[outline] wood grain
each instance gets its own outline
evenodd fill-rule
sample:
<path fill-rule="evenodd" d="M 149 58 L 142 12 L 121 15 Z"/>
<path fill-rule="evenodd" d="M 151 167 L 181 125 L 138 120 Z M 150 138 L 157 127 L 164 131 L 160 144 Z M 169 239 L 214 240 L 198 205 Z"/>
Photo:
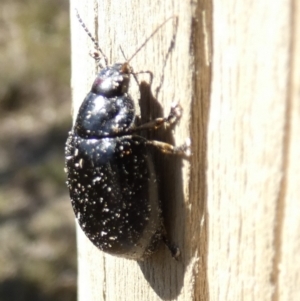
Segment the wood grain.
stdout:
<path fill-rule="evenodd" d="M 295 93 L 295 83 L 300 81 L 294 74 L 295 70 L 294 59 L 300 55 L 291 49 L 296 38 L 294 26 L 292 22 L 292 1 L 274 1 L 232 3 L 215 1 L 213 24 L 213 72 L 208 135 L 208 163 L 207 178 L 209 226 L 208 274 L 210 300 L 299 300 L 299 274 L 282 263 L 288 261 L 287 254 L 295 264 L 295 269 L 299 270 L 299 254 L 294 251 L 299 242 L 299 223 L 292 215 L 299 215 L 299 188 L 292 184 L 297 172 L 299 177 L 299 134 L 299 93 Z M 283 270 L 289 277 L 289 284 L 284 285 Z M 292 231 L 291 224 L 295 227 Z"/>

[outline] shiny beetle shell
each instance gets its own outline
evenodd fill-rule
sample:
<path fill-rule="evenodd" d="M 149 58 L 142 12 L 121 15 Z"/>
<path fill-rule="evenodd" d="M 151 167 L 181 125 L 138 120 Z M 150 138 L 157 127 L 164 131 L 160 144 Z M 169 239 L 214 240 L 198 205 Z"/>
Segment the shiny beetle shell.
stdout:
<path fill-rule="evenodd" d="M 135 113 L 133 99 L 127 94 L 128 86 L 128 70 L 121 64 L 117 64 L 102 70 L 94 81 L 91 92 L 87 95 L 81 106 L 74 126 L 68 137 L 66 145 L 66 165 L 70 195 L 73 208 L 79 224 L 89 239 L 100 249 L 111 254 L 133 259 L 141 259 L 151 254 L 162 237 L 163 230 L 160 204 L 158 194 L 157 180 L 151 150 L 147 144 L 147 140 L 140 136 L 126 133 L 134 125 Z"/>

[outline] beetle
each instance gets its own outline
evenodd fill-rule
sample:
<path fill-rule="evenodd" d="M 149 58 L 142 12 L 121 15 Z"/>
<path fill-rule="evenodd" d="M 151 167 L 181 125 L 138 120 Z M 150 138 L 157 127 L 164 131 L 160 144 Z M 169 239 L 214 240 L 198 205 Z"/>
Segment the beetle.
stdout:
<path fill-rule="evenodd" d="M 137 125 L 137 121 L 133 99 L 128 93 L 130 77 L 134 73 L 128 59 L 125 63 L 117 63 L 109 66 L 106 58 L 95 40 L 85 26 L 77 12 L 78 19 L 104 58 L 106 66 L 102 67 L 95 79 L 89 92 L 81 105 L 72 128 L 68 135 L 65 148 L 65 170 L 67 174 L 67 183 L 73 209 L 78 222 L 85 234 L 96 247 L 107 253 L 131 259 L 142 260 L 153 253 L 161 241 L 165 242 L 174 258 L 178 260 L 180 253 L 179 248 L 169 242 L 163 222 L 156 170 L 153 159 L 153 148 L 167 154 L 190 155 L 190 143 L 188 139 L 185 144 L 178 147 L 162 142 L 147 139 L 138 134 L 142 130 L 149 130 L 158 128 L 164 124 L 169 125 L 174 123 L 181 117 L 181 108 L 178 104 L 172 105 L 169 115 L 164 118 L 157 118 L 145 124 Z M 155 33 L 157 29 L 146 41 Z"/>

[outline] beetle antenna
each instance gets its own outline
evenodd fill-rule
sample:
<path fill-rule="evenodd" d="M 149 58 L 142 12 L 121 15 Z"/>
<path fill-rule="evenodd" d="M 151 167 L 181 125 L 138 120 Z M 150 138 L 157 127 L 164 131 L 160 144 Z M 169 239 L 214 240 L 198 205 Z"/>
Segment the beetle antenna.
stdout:
<path fill-rule="evenodd" d="M 121 46 L 121 44 L 119 47 L 122 54 L 126 62 L 128 62 L 128 61 L 124 52 Z"/>
<path fill-rule="evenodd" d="M 139 82 L 135 72 L 133 70 L 131 66 L 130 67 L 130 75 L 131 73 L 134 78 L 138 86 L 139 86 Z M 128 61 L 124 52 L 121 46 L 121 44 L 119 47 L 122 54 L 126 62 L 124 63 L 128 66 L 129 65 Z"/>
<path fill-rule="evenodd" d="M 147 38 L 135 52 L 128 60 L 127 62 L 129 63 L 135 56 L 147 43 L 159 30 L 160 29 L 171 19 L 176 18 L 176 24 L 177 22 L 178 17 L 176 16 L 172 16 L 170 17 L 164 21 L 161 25 L 157 27 L 155 31 Z"/>
<path fill-rule="evenodd" d="M 78 11 L 79 10 L 75 9 L 76 13 L 76 16 L 79 22 L 94 44 L 96 50 L 100 52 L 105 62 L 105 65 L 108 66 L 108 60 L 106 56 L 100 47 L 98 43 L 91 33 L 88 29 L 87 27 L 80 16 Z"/>

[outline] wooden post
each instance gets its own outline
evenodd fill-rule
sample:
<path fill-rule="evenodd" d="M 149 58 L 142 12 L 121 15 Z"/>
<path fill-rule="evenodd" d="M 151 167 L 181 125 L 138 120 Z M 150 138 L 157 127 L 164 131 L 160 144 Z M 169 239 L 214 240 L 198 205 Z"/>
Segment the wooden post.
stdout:
<path fill-rule="evenodd" d="M 74 115 L 89 90 L 96 73 L 96 64 L 89 54 L 93 50 L 93 45 L 75 17 L 75 7 L 111 62 L 124 62 L 119 45 L 129 58 L 149 35 L 170 16 L 178 15 L 178 28 L 171 22 L 166 23 L 130 63 L 135 71 L 150 70 L 155 74 L 151 90 L 163 109 L 153 100 L 148 104 L 143 95 L 139 103 L 138 85 L 132 80 L 130 90 L 137 102 L 137 107 L 149 107 L 153 115 L 158 111 L 167 114 L 172 101 L 179 101 L 184 108 L 183 117 L 170 136 L 160 132 L 161 138 L 178 145 L 191 136 L 193 154 L 190 161 L 166 157 L 162 163 L 163 200 L 166 204 L 166 224 L 172 240 L 178 244 L 182 252 L 182 262 L 175 262 L 162 246 L 154 256 L 140 263 L 107 255 L 95 248 L 78 227 L 78 284 L 80 301 L 111 300 L 185 300 L 300 300 L 300 184 L 300 58 L 300 6 L 296 0 L 260 1 L 212 1 L 152 0 L 139 1 L 133 0 L 87 1 L 71 0 L 72 50 L 72 83 Z M 140 75 L 138 80 L 150 82 L 146 75 Z M 159 86 L 159 94 L 154 93 Z"/>

